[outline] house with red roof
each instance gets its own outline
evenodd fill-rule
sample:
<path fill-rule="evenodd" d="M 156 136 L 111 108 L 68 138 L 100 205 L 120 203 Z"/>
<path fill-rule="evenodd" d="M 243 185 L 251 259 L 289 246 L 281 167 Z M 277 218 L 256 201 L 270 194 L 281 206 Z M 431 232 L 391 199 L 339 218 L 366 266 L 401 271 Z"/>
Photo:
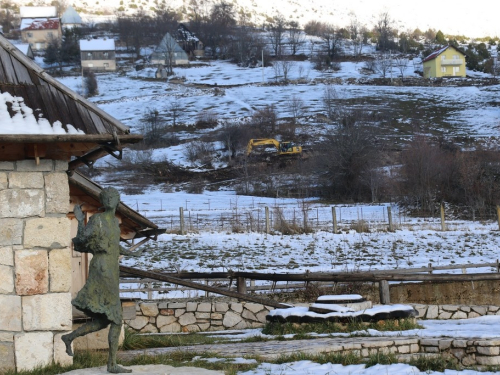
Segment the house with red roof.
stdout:
<path fill-rule="evenodd" d="M 451 45 L 443 47 L 429 55 L 423 59 L 423 74 L 424 78 L 449 77 L 465 77 L 466 73 L 465 54 L 459 49 Z"/>
<path fill-rule="evenodd" d="M 21 37 L 23 42 L 29 44 L 34 51 L 45 50 L 52 39 L 61 40 L 62 36 L 61 23 L 59 17 L 53 17 L 51 18 L 23 18 L 21 21 Z"/>

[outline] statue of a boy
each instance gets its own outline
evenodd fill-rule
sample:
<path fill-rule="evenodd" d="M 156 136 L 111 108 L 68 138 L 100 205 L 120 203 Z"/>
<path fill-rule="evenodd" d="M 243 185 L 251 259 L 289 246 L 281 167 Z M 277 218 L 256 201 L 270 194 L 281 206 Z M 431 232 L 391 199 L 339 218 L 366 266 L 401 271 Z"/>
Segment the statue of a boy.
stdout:
<path fill-rule="evenodd" d="M 120 247 L 120 232 L 118 219 L 114 215 L 120 200 L 119 192 L 113 188 L 104 188 L 100 195 L 101 202 L 105 208 L 104 212 L 95 214 L 91 217 L 86 226 L 84 222 L 85 216 L 79 205 L 75 205 L 74 212 L 75 216 L 78 221 L 78 230 L 77 235 L 73 240 L 74 250 L 94 254 L 90 263 L 88 280 L 72 302 L 73 305 L 92 319 L 71 333 L 61 336 L 66 346 L 66 351 L 68 355 L 72 356 L 71 342 L 76 338 L 105 328 L 110 325 L 108 338 L 109 348 L 109 355 L 107 369 L 109 373 L 128 373 L 132 371 L 116 364 L 116 359 L 122 323 L 122 309 L 119 294 L 119 255 L 140 255 L 140 252 L 132 253 Z"/>

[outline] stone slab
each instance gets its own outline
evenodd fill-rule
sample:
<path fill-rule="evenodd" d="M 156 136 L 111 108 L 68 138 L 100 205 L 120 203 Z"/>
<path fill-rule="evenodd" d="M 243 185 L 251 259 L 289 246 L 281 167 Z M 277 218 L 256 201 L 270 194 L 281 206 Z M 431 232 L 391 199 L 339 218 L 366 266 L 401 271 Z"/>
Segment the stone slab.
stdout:
<path fill-rule="evenodd" d="M 49 217 L 45 218 L 27 220 L 24 232 L 24 245 L 26 248 L 41 247 L 53 249 L 57 249 L 70 247 L 71 243 L 70 229 L 71 223 L 69 219 L 65 217 Z"/>
<path fill-rule="evenodd" d="M 46 366 L 53 362 L 53 336 L 52 332 L 32 332 L 16 335 L 14 343 L 15 347 L 15 354 L 17 370 L 31 370 L 39 366 Z"/>
<path fill-rule="evenodd" d="M 44 180 L 43 173 L 39 172 L 13 172 L 9 174 L 9 189 L 44 189 Z"/>
<path fill-rule="evenodd" d="M 45 201 L 45 195 L 43 189 L 9 189 L 7 190 L 0 190 L 0 217 L 5 218 L 23 218 L 35 216 L 41 217 L 44 216 L 45 210 L 44 199 Z"/>
<path fill-rule="evenodd" d="M 10 295 L 0 295 L 0 331 L 21 331 L 22 329 L 21 319 L 22 311 L 22 304 L 20 296 Z"/>
<path fill-rule="evenodd" d="M 15 252 L 16 275 L 15 278 L 16 291 L 18 295 L 30 295 L 43 294 L 48 292 L 49 279 L 48 274 L 48 253 L 44 250 L 19 250 Z"/>
<path fill-rule="evenodd" d="M 5 343 L 7 342 L 0 342 L 0 372 L 4 371 L 5 370 L 13 370 L 15 367 L 14 346 L 13 342 Z"/>
<path fill-rule="evenodd" d="M 166 375 L 164 374 L 173 375 L 224 375 L 225 372 L 193 367 L 174 367 L 166 365 L 140 365 L 136 366 L 125 367 L 133 370 L 132 374 L 150 375 Z M 62 374 L 69 375 L 107 375 L 109 374 L 104 366 L 97 368 L 73 370 Z"/>
<path fill-rule="evenodd" d="M 0 246 L 11 245 L 18 245 L 22 244 L 23 221 L 20 219 L 0 219 Z"/>
<path fill-rule="evenodd" d="M 14 262 L 13 249 L 10 247 L 0 247 L 0 265 L 13 266 L 14 266 Z"/>
<path fill-rule="evenodd" d="M 72 249 L 67 248 L 65 249 L 54 249 L 49 252 L 49 274 L 50 286 L 49 288 L 50 292 L 68 292 L 71 290 L 72 280 L 71 250 Z"/>
<path fill-rule="evenodd" d="M 39 331 L 44 330 L 67 331 L 72 328 L 72 316 L 71 293 L 49 293 L 49 294 L 29 296 L 22 297 L 23 313 L 23 327 L 25 331 Z"/>
<path fill-rule="evenodd" d="M 66 173 L 60 173 L 51 173 L 45 176 L 46 202 L 46 213 L 56 213 L 67 214 L 69 211 L 69 202 L 70 204 L 68 177 Z"/>
<path fill-rule="evenodd" d="M 14 290 L 14 276 L 13 267 L 0 265 L 0 294 L 9 294 L 13 292 Z"/>

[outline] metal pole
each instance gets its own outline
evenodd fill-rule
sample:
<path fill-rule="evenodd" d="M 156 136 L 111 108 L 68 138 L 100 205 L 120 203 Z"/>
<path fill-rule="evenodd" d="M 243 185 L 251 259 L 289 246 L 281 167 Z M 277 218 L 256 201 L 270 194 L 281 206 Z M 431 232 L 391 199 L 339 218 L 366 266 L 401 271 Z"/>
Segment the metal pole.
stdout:
<path fill-rule="evenodd" d="M 332 211 L 333 225 L 333 232 L 334 234 L 338 233 L 337 223 L 336 208 L 334 207 L 332 207 Z"/>
<path fill-rule="evenodd" d="M 265 208 L 265 228 L 266 234 L 269 234 L 270 230 L 270 223 L 269 212 L 269 208 L 267 205 Z"/>
<path fill-rule="evenodd" d="M 181 207 L 179 208 L 180 218 L 180 234 L 183 235 L 184 235 L 184 211 L 183 207 Z"/>
<path fill-rule="evenodd" d="M 393 232 L 392 212 L 392 210 L 391 206 L 388 206 L 387 209 L 388 218 L 389 226 L 389 231 Z"/>

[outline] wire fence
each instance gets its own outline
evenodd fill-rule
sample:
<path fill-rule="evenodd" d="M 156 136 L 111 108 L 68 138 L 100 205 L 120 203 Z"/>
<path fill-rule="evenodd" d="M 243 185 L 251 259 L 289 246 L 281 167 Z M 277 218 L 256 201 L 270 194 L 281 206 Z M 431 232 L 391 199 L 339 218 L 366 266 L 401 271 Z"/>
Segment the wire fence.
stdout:
<path fill-rule="evenodd" d="M 492 209 L 487 212 L 480 212 L 466 207 L 460 212 L 443 209 L 434 215 L 430 215 L 417 217 L 409 216 L 405 210 L 401 210 L 398 206 L 386 204 L 376 205 L 338 205 L 334 206 L 311 204 L 305 201 L 296 205 L 275 205 L 271 206 L 259 205 L 241 208 L 236 205 L 229 205 L 227 209 L 210 208 L 210 201 L 207 207 L 188 207 L 187 200 L 184 207 L 180 207 L 175 211 L 149 207 L 149 203 L 141 203 L 137 201 L 133 207 L 143 215 L 167 230 L 167 232 L 184 234 L 206 231 L 252 232 L 263 233 L 271 233 L 276 232 L 289 234 L 322 231 L 346 232 L 353 230 L 360 232 L 371 232 L 393 230 L 408 228 L 415 230 L 454 230 L 473 223 L 478 226 L 495 226 L 499 222 L 498 213 Z"/>

